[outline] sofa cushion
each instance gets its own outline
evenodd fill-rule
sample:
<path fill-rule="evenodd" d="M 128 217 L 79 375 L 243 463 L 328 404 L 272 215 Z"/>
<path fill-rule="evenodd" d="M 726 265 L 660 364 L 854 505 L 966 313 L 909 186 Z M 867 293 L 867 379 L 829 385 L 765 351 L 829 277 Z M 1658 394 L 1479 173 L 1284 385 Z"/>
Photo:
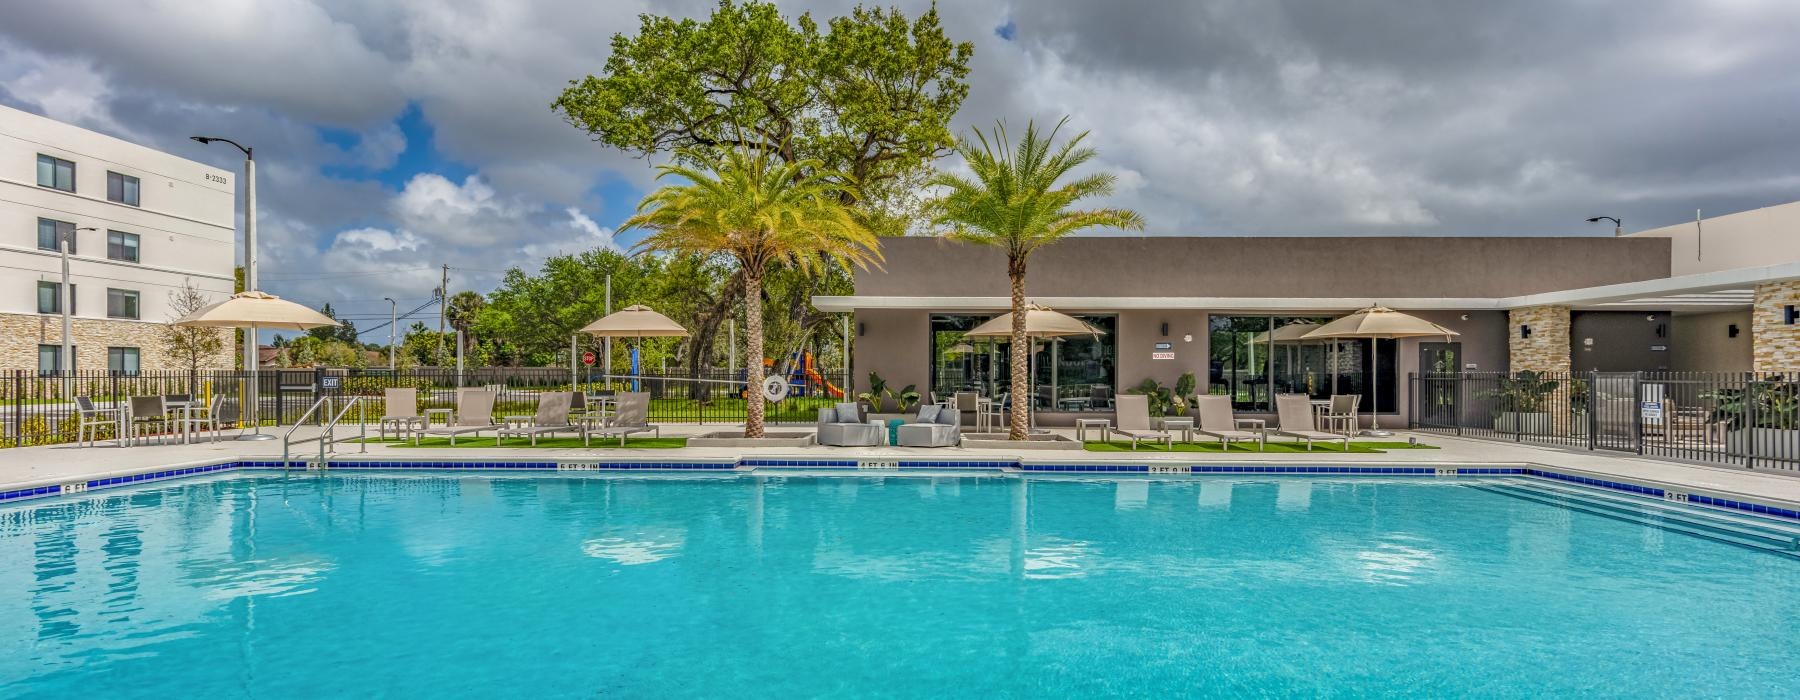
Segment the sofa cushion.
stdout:
<path fill-rule="evenodd" d="M 836 418 L 835 422 L 844 423 L 858 423 L 862 422 L 859 404 L 853 402 L 837 403 L 835 407 Z"/>
<path fill-rule="evenodd" d="M 930 423 L 937 422 L 938 416 L 942 410 L 942 407 L 937 405 L 926 405 L 920 407 L 917 416 L 917 422 L 922 423 Z"/>

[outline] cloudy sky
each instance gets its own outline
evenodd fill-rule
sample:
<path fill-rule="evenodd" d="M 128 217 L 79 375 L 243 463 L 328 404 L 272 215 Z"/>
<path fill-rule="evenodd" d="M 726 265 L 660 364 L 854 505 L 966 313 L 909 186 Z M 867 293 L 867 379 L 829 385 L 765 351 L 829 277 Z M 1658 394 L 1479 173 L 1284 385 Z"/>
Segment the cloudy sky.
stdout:
<path fill-rule="evenodd" d="M 1622 216 L 1632 231 L 1691 219 L 1696 208 L 1715 214 L 1800 199 L 1800 3 L 1789 0 L 1523 0 L 1463 3 L 1427 0 L 1152 2 L 1129 0 L 956 0 L 941 7 L 949 34 L 976 43 L 970 94 L 956 128 L 1070 115 L 1121 179 L 1113 204 L 1141 210 L 1151 235 L 1598 235 L 1611 229 L 1582 222 L 1596 214 Z M 196 132 L 230 136 L 258 149 L 263 286 L 271 292 L 359 315 L 386 315 L 388 295 L 409 308 L 429 299 L 440 263 L 452 266 L 452 288 L 487 291 L 508 266 L 534 267 L 545 255 L 632 243 L 611 233 L 646 188 L 652 164 L 591 143 L 547 107 L 566 82 L 601 68 L 611 34 L 636 30 L 638 13 L 703 16 L 711 2 L 461 0 L 445 3 L 393 0 L 196 0 L 7 2 L 0 28 L 0 102 L 225 167 L 235 167 L 234 151 L 187 142 Z M 851 2 L 782 3 L 791 13 L 842 14 Z M 899 2 L 914 15 L 924 3 Z"/>

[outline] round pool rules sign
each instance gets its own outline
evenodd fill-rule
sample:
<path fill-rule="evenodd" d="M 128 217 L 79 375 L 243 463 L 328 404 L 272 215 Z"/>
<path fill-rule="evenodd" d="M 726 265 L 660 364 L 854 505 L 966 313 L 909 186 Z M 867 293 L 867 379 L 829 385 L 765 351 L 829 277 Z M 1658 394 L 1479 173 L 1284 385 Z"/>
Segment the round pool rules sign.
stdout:
<path fill-rule="evenodd" d="M 597 358 L 594 352 L 588 351 L 589 352 L 584 352 L 581 358 L 583 364 L 591 366 L 595 364 Z"/>

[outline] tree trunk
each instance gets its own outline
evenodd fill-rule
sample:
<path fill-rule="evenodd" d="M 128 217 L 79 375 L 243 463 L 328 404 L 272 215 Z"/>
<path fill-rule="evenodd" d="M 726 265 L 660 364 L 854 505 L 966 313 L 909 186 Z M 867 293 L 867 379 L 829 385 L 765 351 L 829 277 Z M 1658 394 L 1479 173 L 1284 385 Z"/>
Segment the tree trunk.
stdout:
<path fill-rule="evenodd" d="M 765 403 L 761 387 L 764 377 L 763 365 L 764 347 L 762 309 L 762 275 L 760 270 L 744 270 L 744 301 L 746 321 L 746 419 L 745 438 L 760 438 L 764 436 Z"/>
<path fill-rule="evenodd" d="M 1010 351 L 1011 379 L 1009 390 L 1011 397 L 1011 408 L 1009 418 L 1009 440 L 1026 440 L 1029 430 L 1029 415 L 1031 410 L 1030 381 L 1030 341 L 1026 332 L 1027 313 L 1024 288 L 1026 269 L 1026 262 L 1023 256 L 1009 257 L 1008 273 L 1011 284 L 1012 330 Z"/>

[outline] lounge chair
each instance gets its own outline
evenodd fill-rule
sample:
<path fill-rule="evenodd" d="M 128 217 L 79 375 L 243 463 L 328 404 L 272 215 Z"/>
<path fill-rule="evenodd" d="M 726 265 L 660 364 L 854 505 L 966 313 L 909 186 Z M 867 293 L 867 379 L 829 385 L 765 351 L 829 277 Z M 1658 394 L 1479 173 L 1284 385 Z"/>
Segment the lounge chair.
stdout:
<path fill-rule="evenodd" d="M 453 420 L 442 426 L 429 426 L 412 434 L 416 446 L 422 436 L 448 436 L 452 447 L 458 435 L 471 434 L 478 436 L 480 432 L 488 430 L 499 431 L 503 427 L 493 422 L 492 413 L 497 396 L 497 392 L 482 390 L 461 390 L 458 396 L 459 403 Z"/>
<path fill-rule="evenodd" d="M 917 422 L 900 425 L 897 430 L 897 445 L 911 447 L 954 447 L 960 445 L 960 410 L 933 405 L 920 407 Z"/>
<path fill-rule="evenodd" d="M 1358 415 L 1361 396 L 1353 394 L 1349 395 L 1334 394 L 1330 398 L 1330 404 L 1326 412 L 1322 417 L 1328 430 L 1332 432 L 1338 432 L 1338 425 L 1348 425 L 1342 432 L 1346 435 L 1355 434 L 1358 421 Z"/>
<path fill-rule="evenodd" d="M 1143 395 L 1117 395 L 1114 400 L 1116 412 L 1116 427 L 1111 428 L 1109 435 L 1117 434 L 1131 439 L 1133 451 L 1137 449 L 1140 440 L 1162 441 L 1167 448 L 1172 449 L 1173 435 L 1166 431 L 1152 430 L 1148 408 L 1147 397 Z"/>
<path fill-rule="evenodd" d="M 574 392 L 548 392 L 539 395 L 537 409 L 530 425 L 522 426 L 509 426 L 499 431 L 496 444 L 510 436 L 529 436 L 531 445 L 535 446 L 539 435 L 563 432 L 579 433 L 583 438 L 584 447 L 587 443 L 587 430 L 584 424 L 571 424 L 570 411 L 574 396 Z"/>
<path fill-rule="evenodd" d="M 866 423 L 862 418 L 861 406 L 853 401 L 820 408 L 818 412 L 817 444 L 831 446 L 879 446 L 884 442 L 886 426 Z"/>
<path fill-rule="evenodd" d="M 604 437 L 619 436 L 621 448 L 625 445 L 627 436 L 638 433 L 652 432 L 655 437 L 660 437 L 660 426 L 648 423 L 648 412 L 650 396 L 647 392 L 619 392 L 615 397 L 615 411 L 606 426 L 584 433 L 584 445 L 588 444 L 588 436 L 597 435 Z"/>
<path fill-rule="evenodd" d="M 1314 441 L 1342 441 L 1345 451 L 1349 450 L 1350 436 L 1317 430 L 1312 405 L 1308 396 L 1303 394 L 1282 394 L 1275 397 L 1278 422 L 1278 427 L 1271 431 L 1275 435 L 1290 437 L 1297 441 L 1304 440 L 1310 452 Z"/>
<path fill-rule="evenodd" d="M 1261 451 L 1265 446 L 1266 434 L 1260 430 L 1243 430 L 1245 424 L 1260 426 L 1265 422 L 1260 419 L 1239 419 L 1234 416 L 1230 402 L 1230 397 L 1222 395 L 1199 395 L 1194 398 L 1196 425 L 1192 432 L 1218 439 L 1222 449 L 1228 449 L 1231 442 L 1256 440 Z"/>
<path fill-rule="evenodd" d="M 384 413 L 379 422 L 379 436 L 385 441 L 390 426 L 394 429 L 397 436 L 404 440 L 414 432 L 427 426 L 430 421 L 417 409 L 417 388 L 386 388 L 384 392 Z"/>

